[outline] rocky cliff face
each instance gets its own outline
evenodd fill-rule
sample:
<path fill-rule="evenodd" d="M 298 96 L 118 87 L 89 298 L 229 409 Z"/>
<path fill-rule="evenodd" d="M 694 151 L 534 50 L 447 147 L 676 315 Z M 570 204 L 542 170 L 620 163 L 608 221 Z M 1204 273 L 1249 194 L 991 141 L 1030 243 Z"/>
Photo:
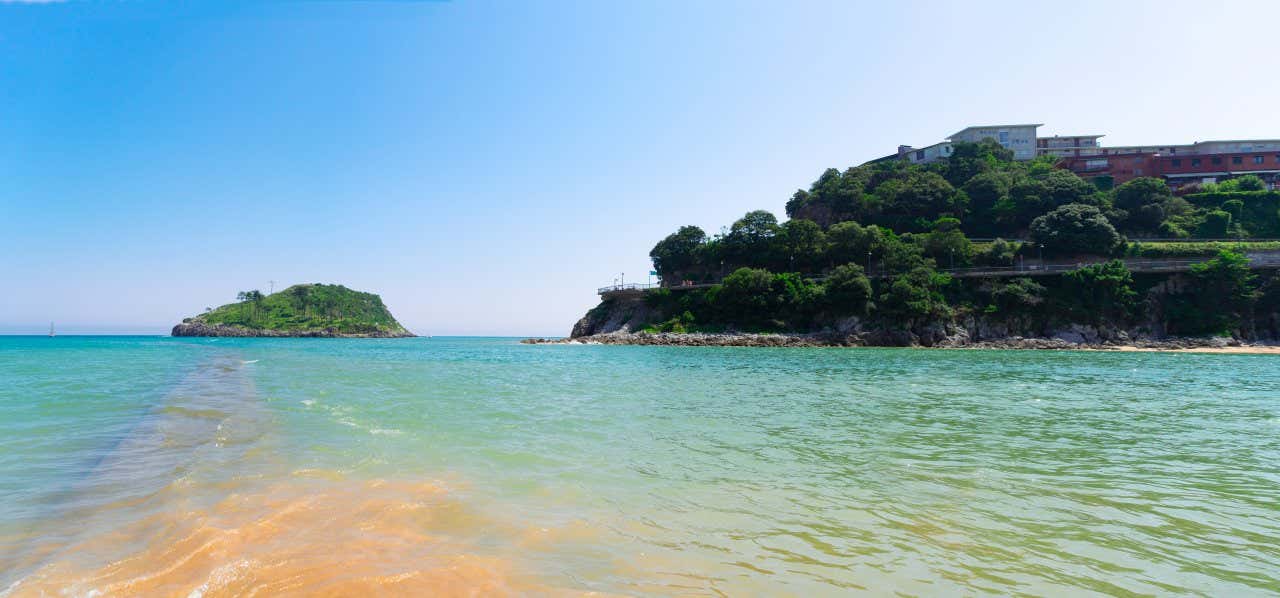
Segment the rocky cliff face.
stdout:
<path fill-rule="evenodd" d="M 1127 345 L 1179 348 L 1246 342 L 1272 342 L 1277 340 L 1268 334 L 1247 334 L 1239 338 L 1172 338 L 1166 334 L 1158 311 L 1149 311 L 1149 320 L 1130 325 L 1068 323 L 1047 324 L 1032 318 L 992 317 L 982 313 L 965 313 L 953 318 L 912 323 L 902 326 L 886 326 L 884 322 L 851 317 L 839 320 L 821 330 L 760 335 L 747 333 L 705 334 L 643 333 L 642 329 L 659 321 L 663 315 L 646 306 L 640 294 L 604 300 L 573 327 L 570 339 L 607 344 L 641 344 L 767 346 L 881 346 L 1049 348 L 1100 347 Z M 1165 284 L 1152 289 L 1146 300 L 1157 301 L 1159 294 L 1176 290 L 1181 281 L 1174 277 Z"/>
<path fill-rule="evenodd" d="M 398 338 L 415 337 L 411 332 L 394 332 L 376 331 L 369 333 L 356 334 L 339 332 L 333 329 L 294 331 L 284 331 L 252 329 L 222 324 L 210 324 L 190 318 L 172 328 L 171 335 L 177 337 L 300 337 L 327 338 Z"/>
<path fill-rule="evenodd" d="M 638 293 L 633 296 L 623 296 L 606 299 L 590 311 L 574 325 L 570 337 L 574 338 L 620 332 L 632 332 L 637 331 L 650 324 L 657 314 L 645 304 L 641 295 Z"/>

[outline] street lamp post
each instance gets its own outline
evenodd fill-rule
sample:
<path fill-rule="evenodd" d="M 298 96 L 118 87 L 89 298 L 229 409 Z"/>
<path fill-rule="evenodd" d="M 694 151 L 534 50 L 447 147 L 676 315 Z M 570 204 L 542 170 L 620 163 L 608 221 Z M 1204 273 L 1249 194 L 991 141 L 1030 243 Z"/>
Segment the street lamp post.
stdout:
<path fill-rule="evenodd" d="M 1038 245 L 1041 269 L 1044 269 L 1045 263 L 1044 265 L 1043 251 L 1044 247 L 1043 243 Z"/>
<path fill-rule="evenodd" d="M 950 248 L 950 265 L 951 269 L 955 269 L 954 250 L 954 248 Z"/>
<path fill-rule="evenodd" d="M 872 252 L 868 250 L 867 255 L 867 274 L 870 275 L 871 273 L 871 266 Z"/>

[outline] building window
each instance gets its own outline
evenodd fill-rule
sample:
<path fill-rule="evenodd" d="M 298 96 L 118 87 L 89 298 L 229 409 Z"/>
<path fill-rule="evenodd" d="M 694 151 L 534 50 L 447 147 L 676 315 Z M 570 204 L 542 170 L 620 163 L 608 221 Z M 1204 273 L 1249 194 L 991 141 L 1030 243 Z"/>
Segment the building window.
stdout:
<path fill-rule="evenodd" d="M 1182 163 L 1181 159 L 1172 159 L 1171 162 L 1172 167 L 1176 168 L 1180 168 L 1182 164 Z"/>
<path fill-rule="evenodd" d="M 1006 131 L 1000 131 L 999 134 L 999 143 L 1006 146 L 1009 142 L 1009 133 Z"/>
<path fill-rule="evenodd" d="M 923 160 L 924 158 L 924 152 L 925 151 L 921 150 L 916 152 L 916 159 L 919 160 Z"/>
<path fill-rule="evenodd" d="M 1201 159 L 1197 158 L 1192 158 L 1191 161 L 1191 166 L 1193 167 L 1197 167 L 1201 166 Z"/>
<path fill-rule="evenodd" d="M 1233 156 L 1232 159 L 1232 164 L 1234 165 L 1238 165 L 1243 164 L 1243 158 L 1240 156 Z"/>
<path fill-rule="evenodd" d="M 1222 158 L 1220 157 L 1216 157 L 1212 158 L 1212 163 L 1215 165 L 1221 165 L 1222 163 Z"/>
<path fill-rule="evenodd" d="M 1260 165 L 1264 163 L 1264 157 L 1259 155 L 1260 156 L 1254 156 L 1253 159 L 1253 163 L 1256 164 Z"/>

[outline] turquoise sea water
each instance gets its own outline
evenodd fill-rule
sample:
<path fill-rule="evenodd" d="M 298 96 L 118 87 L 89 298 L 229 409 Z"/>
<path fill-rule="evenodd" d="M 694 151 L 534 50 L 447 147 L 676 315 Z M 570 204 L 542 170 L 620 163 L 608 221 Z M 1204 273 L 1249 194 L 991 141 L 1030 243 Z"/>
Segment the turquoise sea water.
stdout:
<path fill-rule="evenodd" d="M 726 595 L 971 594 L 1179 594 L 1234 596 L 1280 594 L 1280 358 L 1260 355 L 833 349 L 692 348 L 522 345 L 512 339 L 181 339 L 150 337 L 0 337 L 0 597 L 45 593 L 188 595 L 377 592 L 413 594 L 577 593 Z"/>

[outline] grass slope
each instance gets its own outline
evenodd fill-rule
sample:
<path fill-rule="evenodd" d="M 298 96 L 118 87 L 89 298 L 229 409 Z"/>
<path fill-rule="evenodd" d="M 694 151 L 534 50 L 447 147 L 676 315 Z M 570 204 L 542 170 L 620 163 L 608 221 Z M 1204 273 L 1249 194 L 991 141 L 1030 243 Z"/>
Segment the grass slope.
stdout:
<path fill-rule="evenodd" d="M 378 295 L 351 290 L 341 285 L 303 284 L 293 286 L 276 293 L 264 296 L 259 299 L 224 305 L 195 318 L 209 324 L 220 324 L 253 329 L 286 332 L 327 330 L 331 329 L 343 334 L 400 333 L 408 332 L 393 317 Z"/>

